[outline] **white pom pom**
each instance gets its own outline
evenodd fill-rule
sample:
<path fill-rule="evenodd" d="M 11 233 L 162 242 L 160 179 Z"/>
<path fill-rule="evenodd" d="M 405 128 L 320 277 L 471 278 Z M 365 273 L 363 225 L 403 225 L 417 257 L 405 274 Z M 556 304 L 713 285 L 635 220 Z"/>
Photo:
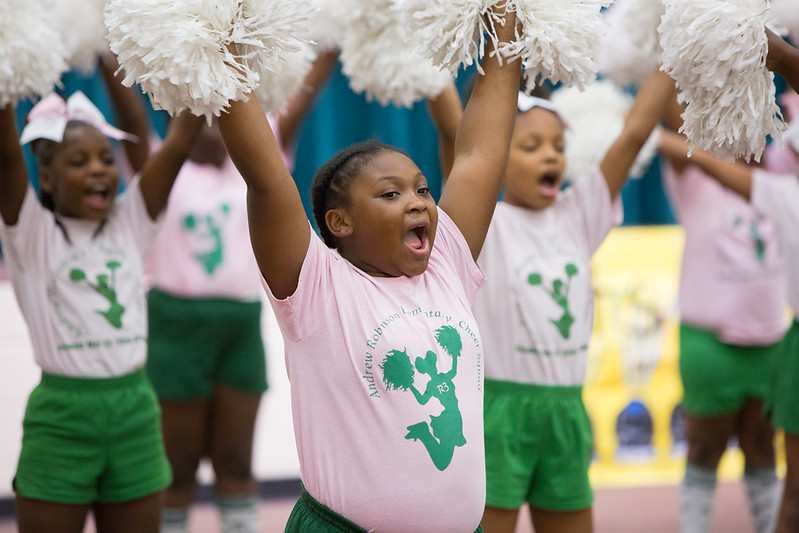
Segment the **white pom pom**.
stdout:
<path fill-rule="evenodd" d="M 771 0 L 771 7 L 776 19 L 776 22 L 787 30 L 792 39 L 799 40 L 799 6 L 795 0 Z"/>
<path fill-rule="evenodd" d="M 663 70 L 670 74 L 677 84 L 680 102 L 687 103 L 680 132 L 684 132 L 692 147 L 708 151 L 728 161 L 740 158 L 759 160 L 769 134 L 778 140 L 784 127 L 775 98 L 774 75 L 765 68 L 767 41 L 764 28 L 770 17 L 765 0 L 664 0 L 665 12 L 658 30 L 663 51 Z"/>
<path fill-rule="evenodd" d="M 255 93 L 264 111 L 277 114 L 283 111 L 293 96 L 302 86 L 304 80 L 311 68 L 316 55 L 314 47 L 308 44 L 304 44 L 299 51 L 289 54 L 285 60 L 279 72 L 264 71 L 260 73 L 260 78 Z"/>
<path fill-rule="evenodd" d="M 345 30 L 349 22 L 350 16 L 339 0 L 313 0 L 309 16 L 307 37 L 317 43 L 319 53 L 340 49 Z"/>
<path fill-rule="evenodd" d="M 59 81 L 62 73 L 68 68 L 66 60 L 68 54 L 52 16 L 52 5 L 49 1 L 35 0 L 3 0 L 0 4 L 0 33 L 2 44 L 0 48 L 0 106 L 16 103 L 18 100 L 48 94 Z"/>
<path fill-rule="evenodd" d="M 616 0 L 604 16 L 608 27 L 602 42 L 598 57 L 600 72 L 615 83 L 622 86 L 643 84 L 651 74 L 660 67 L 661 51 L 657 29 L 665 9 L 661 0 Z"/>
<path fill-rule="evenodd" d="M 103 19 L 103 9 L 107 0 L 76 0 L 66 1 L 55 1 L 55 15 L 62 33 L 62 38 L 70 54 L 69 63 L 70 67 L 86 73 L 92 72 L 96 67 L 98 55 L 108 50 Z"/>
<path fill-rule="evenodd" d="M 297 38 L 307 18 L 307 7 L 298 2 L 284 2 L 280 0 L 243 0 L 239 2 L 206 2 L 202 0 L 111 0 L 104 11 L 110 46 L 126 73 L 123 83 L 129 85 L 136 81 L 149 94 L 154 105 L 172 114 L 188 108 L 194 115 L 219 115 L 229 102 L 242 99 L 258 85 L 261 71 L 279 72 L 291 53 L 299 52 L 302 40 Z M 238 58 L 229 49 L 231 43 L 236 45 Z"/>
<path fill-rule="evenodd" d="M 434 65 L 446 69 L 451 75 L 456 75 L 461 65 L 468 66 L 474 63 L 481 73 L 479 61 L 484 51 L 486 36 L 497 43 L 497 38 L 494 26 L 499 20 L 490 9 L 501 0 L 394 0 L 394 7 L 401 15 L 400 19 L 405 20 L 410 32 L 409 39 L 416 43 L 420 50 L 432 57 Z"/>
<path fill-rule="evenodd" d="M 430 59 L 416 52 L 407 30 L 391 7 L 391 0 L 351 0 L 349 4 L 352 21 L 345 33 L 340 52 L 342 71 L 349 79 L 350 87 L 357 93 L 365 92 L 368 100 L 377 99 L 383 106 L 392 103 L 401 107 L 409 107 L 415 102 L 424 98 L 437 96 L 449 83 L 450 75 L 442 69 L 435 67 Z"/>
<path fill-rule="evenodd" d="M 624 126 L 625 117 L 632 103 L 632 98 L 621 90 L 609 80 L 598 80 L 583 90 L 573 87 L 562 87 L 552 93 L 551 100 L 568 125 L 564 133 L 565 142 L 566 168 L 565 179 L 573 183 L 591 172 L 602 160 L 610 147 L 620 134 Z M 656 153 L 658 133 L 651 136 L 639 154 L 630 172 L 630 176 L 636 178 L 641 177 Z"/>
<path fill-rule="evenodd" d="M 510 59 L 522 58 L 524 73 L 529 88 L 540 82 L 539 77 L 558 83 L 583 87 L 594 80 L 598 67 L 595 61 L 605 26 L 600 9 L 610 4 L 611 0 L 509 0 L 507 9 L 515 11 L 517 18 L 522 24 L 522 33 L 514 41 L 502 44 L 499 49 L 503 57 Z"/>

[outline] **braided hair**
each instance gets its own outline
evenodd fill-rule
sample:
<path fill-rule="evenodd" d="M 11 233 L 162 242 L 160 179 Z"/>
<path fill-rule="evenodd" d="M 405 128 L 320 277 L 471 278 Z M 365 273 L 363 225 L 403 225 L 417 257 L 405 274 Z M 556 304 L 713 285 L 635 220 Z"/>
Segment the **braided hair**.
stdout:
<path fill-rule="evenodd" d="M 314 218 L 325 244 L 331 248 L 336 248 L 337 240 L 328 228 L 325 218 L 326 213 L 330 210 L 342 206 L 347 206 L 350 200 L 348 189 L 350 184 L 364 166 L 378 155 L 390 152 L 396 152 L 408 156 L 403 150 L 389 145 L 382 144 L 374 140 L 370 140 L 353 145 L 340 151 L 320 167 L 315 175 L 310 189 Z"/>

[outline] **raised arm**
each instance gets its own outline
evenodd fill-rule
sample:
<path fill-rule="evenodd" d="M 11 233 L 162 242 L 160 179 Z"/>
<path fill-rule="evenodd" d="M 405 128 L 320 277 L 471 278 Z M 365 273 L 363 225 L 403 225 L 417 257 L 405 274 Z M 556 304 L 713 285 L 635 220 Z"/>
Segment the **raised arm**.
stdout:
<path fill-rule="evenodd" d="M 483 60 L 484 75 L 477 79 L 457 131 L 453 168 L 443 189 L 439 205 L 454 221 L 464 236 L 475 259 L 479 256 L 495 207 L 508 157 L 510 144 L 516 113 L 517 96 L 520 79 L 521 61 L 506 62 L 501 66 L 496 56 L 492 54 L 493 48 L 489 45 Z M 505 25 L 497 27 L 497 35 L 501 41 L 510 41 L 514 36 L 516 22 L 515 13 L 507 12 Z"/>
<path fill-rule="evenodd" d="M 739 162 L 730 163 L 702 150 L 694 150 L 689 158 L 689 144 L 683 135 L 668 131 L 663 131 L 659 143 L 659 151 L 671 160 L 680 163 L 684 166 L 696 165 L 706 174 L 712 177 L 722 185 L 749 200 L 751 195 L 752 181 L 752 170 L 748 165 Z"/>
<path fill-rule="evenodd" d="M 28 178 L 22 150 L 19 141 L 14 108 L 11 104 L 0 109 L 0 214 L 5 224 L 10 226 L 16 224 L 28 185 Z"/>
<path fill-rule="evenodd" d="M 308 249 L 311 231 L 296 184 L 286 167 L 265 115 L 256 98 L 252 96 L 245 102 L 241 101 L 233 102 L 227 113 L 223 113 L 218 119 L 219 128 L 232 160 L 247 183 L 248 189 L 248 214 L 253 250 L 261 271 L 274 296 L 283 299 L 293 294 L 297 286 L 301 267 Z"/>
<path fill-rule="evenodd" d="M 287 107 L 278 117 L 280 137 L 280 142 L 283 147 L 290 148 L 295 140 L 305 117 L 313 105 L 321 89 L 328 79 L 338 60 L 338 51 L 328 51 L 321 54 L 316 58 L 309 72 L 306 76 L 302 86 L 292 98 Z"/>
<path fill-rule="evenodd" d="M 768 53 L 766 61 L 766 67 L 770 70 L 782 76 L 791 87 L 797 92 L 799 92 L 799 49 L 792 46 L 782 38 L 770 30 L 766 29 L 768 40 Z"/>
<path fill-rule="evenodd" d="M 140 187 L 149 214 L 154 220 L 166 207 L 170 192 L 180 170 L 187 157 L 197 135 L 205 119 L 193 115 L 188 112 L 183 112 L 178 116 L 171 118 L 166 137 L 160 149 L 148 158 L 141 172 Z"/>
<path fill-rule="evenodd" d="M 454 160 L 455 142 L 457 131 L 463 112 L 462 102 L 454 83 L 450 82 L 440 94 L 427 100 L 427 107 L 438 134 L 439 156 L 443 184 L 452 169 Z"/>
<path fill-rule="evenodd" d="M 100 57 L 99 64 L 114 110 L 117 126 L 124 131 L 134 135 L 138 138 L 138 142 L 122 141 L 127 158 L 133 171 L 137 173 L 141 171 L 149 155 L 149 141 L 150 125 L 147 115 L 147 109 L 136 88 L 123 86 L 121 82 L 122 76 L 114 74 L 119 67 L 116 58 L 110 51 Z"/>
<path fill-rule="evenodd" d="M 640 89 L 632 106 L 626 117 L 622 132 L 608 150 L 600 164 L 600 168 L 606 180 L 612 199 L 616 198 L 623 186 L 630 170 L 639 152 L 649 137 L 656 125 L 663 119 L 675 93 L 675 87 L 672 79 L 664 72 L 656 71 Z"/>

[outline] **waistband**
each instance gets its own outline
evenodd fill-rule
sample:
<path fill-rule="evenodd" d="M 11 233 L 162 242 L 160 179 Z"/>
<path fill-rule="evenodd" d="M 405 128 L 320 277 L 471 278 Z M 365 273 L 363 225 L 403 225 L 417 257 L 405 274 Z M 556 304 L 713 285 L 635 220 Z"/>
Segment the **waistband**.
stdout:
<path fill-rule="evenodd" d="M 486 378 L 484 382 L 486 392 L 497 394 L 507 393 L 514 394 L 535 395 L 541 397 L 547 397 L 568 398 L 581 399 L 583 387 L 579 385 L 570 386 L 566 385 L 546 385 L 522 383 L 508 381 L 496 380 Z"/>
<path fill-rule="evenodd" d="M 133 372 L 125 375 L 105 378 L 89 378 L 75 377 L 51 374 L 43 372 L 41 378 L 41 385 L 49 387 L 67 390 L 94 391 L 110 390 L 124 388 L 147 380 L 144 368 L 141 368 Z"/>

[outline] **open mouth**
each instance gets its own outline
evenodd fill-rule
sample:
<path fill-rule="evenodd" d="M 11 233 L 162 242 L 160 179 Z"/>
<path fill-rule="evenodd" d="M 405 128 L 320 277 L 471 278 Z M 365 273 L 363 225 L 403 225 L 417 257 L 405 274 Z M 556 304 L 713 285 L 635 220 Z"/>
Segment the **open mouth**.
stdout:
<path fill-rule="evenodd" d="M 109 208 L 111 203 L 112 197 L 110 189 L 107 184 L 93 184 L 84 190 L 85 199 L 88 206 L 94 209 L 103 210 Z"/>
<path fill-rule="evenodd" d="M 429 222 L 424 221 L 412 225 L 406 233 L 404 239 L 406 245 L 414 255 L 418 255 L 423 256 L 429 254 Z"/>
<path fill-rule="evenodd" d="M 548 197 L 555 197 L 559 191 L 560 181 L 560 174 L 554 171 L 550 171 L 543 174 L 538 181 L 540 191 L 543 196 Z"/>

